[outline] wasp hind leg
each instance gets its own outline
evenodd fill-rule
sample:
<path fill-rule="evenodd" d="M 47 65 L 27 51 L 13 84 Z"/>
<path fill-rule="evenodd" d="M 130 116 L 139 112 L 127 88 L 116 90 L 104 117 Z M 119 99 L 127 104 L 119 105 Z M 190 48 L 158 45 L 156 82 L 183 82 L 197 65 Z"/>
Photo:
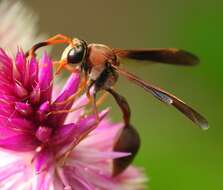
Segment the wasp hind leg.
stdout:
<path fill-rule="evenodd" d="M 75 111 L 84 107 L 85 106 L 89 105 L 90 103 L 93 104 L 93 111 L 96 117 L 95 128 L 97 127 L 100 121 L 100 117 L 99 116 L 97 107 L 104 101 L 107 95 L 106 93 L 102 94 L 97 101 L 96 98 L 97 91 L 94 91 L 92 96 L 90 90 L 93 85 L 94 85 L 94 81 L 92 81 L 88 87 L 87 90 L 86 94 L 88 98 L 89 101 L 84 105 L 77 108 L 72 109 L 68 110 L 60 110 L 60 114 L 62 112 L 70 112 Z M 62 164 L 63 165 L 64 165 L 67 159 L 71 153 L 72 151 L 78 143 L 88 135 L 89 131 L 85 131 L 87 132 L 81 135 L 78 140 L 76 140 L 66 152 L 60 156 L 59 156 L 57 160 L 60 160 Z"/>
<path fill-rule="evenodd" d="M 92 95 L 90 91 L 91 89 L 95 83 L 95 81 L 91 80 L 89 86 L 88 86 L 86 94 L 90 104 L 92 105 L 93 112 L 96 117 L 96 124 L 98 125 L 100 121 L 99 115 L 98 111 L 96 98 L 97 94 L 98 91 L 96 87 L 93 89 L 93 93 Z"/>
<path fill-rule="evenodd" d="M 117 158 L 113 160 L 113 175 L 114 177 L 118 175 L 124 171 L 132 162 L 139 149 L 140 145 L 140 138 L 138 133 L 134 127 L 130 124 L 131 111 L 128 103 L 124 97 L 120 95 L 115 91 L 110 88 L 106 90 L 113 96 L 120 108 L 123 114 L 124 126 L 124 127 L 121 132 L 120 135 L 114 145 L 113 150 L 119 152 L 125 152 L 130 153 L 130 155 L 125 157 Z"/>
<path fill-rule="evenodd" d="M 87 77 L 85 76 L 82 80 L 80 84 L 77 92 L 70 96 L 66 99 L 64 101 L 53 103 L 56 105 L 65 105 L 70 103 L 76 99 L 76 98 L 80 96 L 80 94 L 84 91 L 87 86 Z"/>

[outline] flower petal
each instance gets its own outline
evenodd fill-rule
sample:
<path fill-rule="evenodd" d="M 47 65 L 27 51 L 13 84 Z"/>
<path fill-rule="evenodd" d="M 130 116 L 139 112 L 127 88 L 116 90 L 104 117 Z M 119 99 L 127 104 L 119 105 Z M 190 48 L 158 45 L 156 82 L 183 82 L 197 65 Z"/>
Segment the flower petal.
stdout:
<path fill-rule="evenodd" d="M 49 167 L 49 163 L 51 162 L 52 156 L 51 152 L 46 149 L 44 149 L 42 150 L 35 155 L 35 170 L 36 174 L 38 174 L 45 171 L 43 170 L 47 170 Z"/>
<path fill-rule="evenodd" d="M 70 172 L 66 175 L 69 175 L 73 177 L 74 179 L 77 178 L 82 179 L 80 180 L 86 183 L 83 183 L 91 187 L 90 189 L 101 189 L 112 190 L 114 189 L 119 190 L 119 186 L 117 182 L 113 181 L 111 177 L 106 175 L 104 175 L 100 172 L 100 168 L 97 169 L 99 170 L 94 170 L 87 168 L 87 165 L 85 166 L 77 164 L 76 164 L 74 168 L 70 167 L 66 168 L 66 172 Z"/>
<path fill-rule="evenodd" d="M 36 131 L 35 135 L 38 140 L 44 143 L 49 141 L 50 138 L 52 134 L 53 130 L 52 128 L 45 126 L 41 126 L 43 125 L 39 126 L 37 130 Z"/>
<path fill-rule="evenodd" d="M 15 102 L 15 110 L 21 114 L 21 115 L 26 116 L 31 115 L 33 112 L 32 106 L 30 104 L 21 102 Z"/>
<path fill-rule="evenodd" d="M 32 190 L 51 190 L 52 188 L 51 189 L 52 183 L 53 173 L 49 171 L 46 171 L 42 172 L 36 175 L 35 176 L 33 184 Z"/>
<path fill-rule="evenodd" d="M 36 86 L 35 86 L 30 94 L 30 102 L 35 105 L 36 104 L 38 104 L 40 100 L 41 89 L 40 88 L 39 84 L 38 82 Z M 43 102 L 45 101 L 40 101 Z"/>
<path fill-rule="evenodd" d="M 111 151 L 115 142 L 117 138 L 116 137 L 119 132 L 122 129 L 123 125 L 121 124 L 110 124 L 112 123 L 105 120 L 107 119 L 105 119 L 101 121 L 98 127 L 89 134 L 88 138 L 84 139 L 79 145 L 80 148 L 86 148 L 97 147 L 98 150 L 102 151 L 109 150 Z"/>
<path fill-rule="evenodd" d="M 68 103 L 61 105 L 55 105 L 55 104 L 60 103 L 66 100 L 75 93 L 78 89 L 80 81 L 80 77 L 79 73 L 73 73 L 69 78 L 66 83 L 63 89 L 56 100 L 55 100 L 54 105 L 52 109 L 54 110 L 52 111 L 65 110 L 69 110 L 71 107 L 74 101 L 74 100 L 68 102 Z M 51 123 L 53 123 L 56 125 L 61 125 L 64 123 L 66 116 L 67 118 L 68 113 L 60 113 L 62 114 L 57 114 L 50 116 Z"/>
<path fill-rule="evenodd" d="M 24 118 L 16 117 L 15 118 L 5 117 L 0 116 L 0 127 L 10 129 L 15 131 L 24 133 L 31 134 L 34 127 L 35 126 L 31 121 Z"/>
<path fill-rule="evenodd" d="M 24 163 L 23 163 L 20 161 L 16 160 L 16 161 L 9 164 L 3 167 L 0 167 L 0 184 L 6 179 L 18 173 L 23 171 L 25 167 Z"/>
<path fill-rule="evenodd" d="M 55 135 L 51 139 L 53 143 L 54 141 L 54 145 L 64 144 L 72 142 L 74 138 L 74 133 L 75 133 L 77 129 L 77 125 L 76 125 L 72 123 L 70 124 L 68 124 L 58 127 L 58 130 L 57 130 Z"/>
<path fill-rule="evenodd" d="M 15 85 L 15 90 L 14 88 L 15 95 L 16 95 L 20 98 L 22 99 L 26 97 L 27 97 L 28 93 L 28 90 L 27 92 L 26 87 L 25 89 L 23 85 L 16 82 Z"/>
<path fill-rule="evenodd" d="M 49 101 L 45 101 L 47 102 L 43 102 L 39 107 L 39 108 L 36 113 L 36 116 L 40 122 L 42 122 L 47 119 L 47 114 L 50 109 L 50 105 Z"/>
<path fill-rule="evenodd" d="M 19 73 L 19 76 L 16 77 L 17 81 L 21 82 L 21 83 L 23 82 L 23 78 L 25 73 L 24 74 L 25 70 L 26 60 L 24 53 L 20 50 L 18 50 L 16 55 L 16 59 L 15 63 L 17 72 Z"/>
<path fill-rule="evenodd" d="M 83 108 L 79 109 L 68 114 L 67 118 L 66 119 L 65 124 L 68 123 L 72 123 L 73 121 L 73 123 L 77 122 L 84 112 L 85 110 L 86 109 Z M 89 100 L 86 94 L 86 93 L 84 94 L 76 100 L 74 102 L 71 109 L 76 109 L 74 108 L 81 107 L 82 105 L 86 105 L 87 104 Z"/>
<path fill-rule="evenodd" d="M 37 58 L 31 58 L 31 60 L 29 62 L 29 67 L 28 72 L 29 70 L 29 87 L 35 86 L 37 84 L 38 80 L 38 63 L 36 59 Z"/>
<path fill-rule="evenodd" d="M 13 68 L 12 60 L 5 52 L 1 47 L 0 50 L 0 73 L 2 76 L 3 77 L 9 81 L 12 81 L 12 66 Z"/>
<path fill-rule="evenodd" d="M 39 76 L 38 75 L 40 89 L 41 91 L 41 103 L 46 101 L 50 101 L 51 99 L 52 90 L 53 84 L 53 66 L 52 62 L 48 56 L 46 52 L 45 52 L 40 63 Z"/>
<path fill-rule="evenodd" d="M 0 139 L 0 147 L 2 148 L 11 150 L 16 151 L 20 151 L 24 152 L 29 151 L 33 151 L 38 145 L 38 141 L 35 140 L 35 137 L 34 137 L 30 135 L 16 135 L 4 139 Z"/>
<path fill-rule="evenodd" d="M 98 126 L 97 123 L 96 116 L 94 115 L 90 115 L 92 116 L 89 116 L 80 120 L 78 123 L 79 129 L 79 133 L 82 134 L 80 133 L 85 133 L 87 131 L 91 132 L 94 129 Z M 110 109 L 105 109 L 99 113 L 99 121 L 103 120 L 106 115 L 108 114 L 109 110 Z"/>
<path fill-rule="evenodd" d="M 111 160 L 117 158 L 125 157 L 130 155 L 130 153 L 121 152 L 105 151 L 99 151 L 95 149 L 87 149 L 76 147 L 75 151 L 73 151 L 71 160 L 69 160 L 69 163 L 72 163 L 72 160 L 73 158 L 74 162 L 76 161 L 74 160 L 81 160 L 83 162 L 94 165 L 94 164 L 98 162 L 102 162 L 106 160 Z"/>

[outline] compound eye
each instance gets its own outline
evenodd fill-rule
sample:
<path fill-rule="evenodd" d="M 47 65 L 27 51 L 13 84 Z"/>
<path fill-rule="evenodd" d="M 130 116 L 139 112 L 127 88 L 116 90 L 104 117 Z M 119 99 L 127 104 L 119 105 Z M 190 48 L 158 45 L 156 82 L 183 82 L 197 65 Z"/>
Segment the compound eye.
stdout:
<path fill-rule="evenodd" d="M 68 52 L 67 59 L 68 63 L 75 64 L 76 64 L 80 63 L 83 59 L 85 53 L 85 49 L 83 45 L 77 45 Z"/>

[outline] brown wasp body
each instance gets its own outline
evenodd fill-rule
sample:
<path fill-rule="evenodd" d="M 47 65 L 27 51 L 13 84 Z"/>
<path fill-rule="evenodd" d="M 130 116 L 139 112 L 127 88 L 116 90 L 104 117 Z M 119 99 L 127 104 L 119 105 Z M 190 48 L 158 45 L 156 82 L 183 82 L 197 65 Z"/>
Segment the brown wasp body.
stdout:
<path fill-rule="evenodd" d="M 113 51 L 108 47 L 104 45 L 98 44 L 89 44 L 88 47 L 88 55 L 86 59 L 88 70 L 85 71 L 89 74 L 89 79 L 93 81 L 95 81 L 95 86 L 97 90 L 103 89 L 107 89 L 113 86 L 117 80 L 118 75 L 116 71 L 112 67 L 112 65 L 119 65 L 117 58 Z"/>
<path fill-rule="evenodd" d="M 131 162 L 139 149 L 140 143 L 140 139 L 137 132 L 130 122 L 131 113 L 129 105 L 124 97 L 120 95 L 112 88 L 115 84 L 120 74 L 132 82 L 141 87 L 146 91 L 162 102 L 163 102 L 174 107 L 184 114 L 188 118 L 201 128 L 206 129 L 208 128 L 208 124 L 207 120 L 192 108 L 176 97 L 160 88 L 146 82 L 136 76 L 121 68 L 120 69 L 119 59 L 124 58 L 139 60 L 144 60 L 156 62 L 161 62 L 169 64 L 182 65 L 194 65 L 199 62 L 198 58 L 192 54 L 183 50 L 175 49 L 171 48 L 167 49 L 152 49 L 132 50 L 114 49 L 102 44 L 87 44 L 85 41 L 77 39 L 71 39 L 62 35 L 56 35 L 55 37 L 51 38 L 44 42 L 41 42 L 35 45 L 27 52 L 27 56 L 34 56 L 37 49 L 41 47 L 53 44 L 64 43 L 68 44 L 62 55 L 57 72 L 64 68 L 72 72 L 82 72 L 84 77 L 83 82 L 80 88 L 85 89 L 90 99 L 92 98 L 95 112 L 97 115 L 96 96 L 98 91 L 104 90 L 110 93 L 114 98 L 121 109 L 125 126 L 119 138 L 114 146 L 114 150 L 118 151 L 131 152 L 130 156 L 113 160 L 114 168 L 113 175 L 115 176 L 121 173 Z M 91 87 L 95 87 L 91 98 L 90 91 Z M 76 67 L 70 67 L 70 65 L 75 65 Z"/>

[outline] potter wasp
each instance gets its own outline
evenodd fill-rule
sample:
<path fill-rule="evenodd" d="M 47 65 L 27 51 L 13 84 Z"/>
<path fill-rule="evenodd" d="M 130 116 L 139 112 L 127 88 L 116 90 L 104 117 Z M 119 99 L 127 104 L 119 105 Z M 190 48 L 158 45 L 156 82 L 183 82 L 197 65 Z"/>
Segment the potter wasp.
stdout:
<path fill-rule="evenodd" d="M 208 129 L 208 122 L 202 115 L 175 96 L 170 93 L 143 80 L 131 73 L 120 67 L 120 60 L 125 58 L 132 59 L 139 61 L 151 61 L 155 63 L 161 63 L 187 66 L 196 65 L 200 60 L 194 55 L 186 51 L 174 48 L 152 49 L 130 49 L 132 50 L 125 49 L 111 48 L 106 45 L 93 43 L 88 44 L 86 41 L 76 38 L 73 39 L 63 35 L 59 34 L 45 41 L 35 44 L 26 54 L 26 56 L 35 56 L 36 50 L 44 46 L 63 43 L 67 45 L 62 55 L 60 60 L 56 62 L 58 65 L 56 73 L 58 74 L 63 68 L 71 72 L 80 72 L 82 75 L 82 81 L 79 87 L 79 91 L 86 93 L 90 101 L 93 105 L 94 111 L 98 119 L 96 96 L 99 91 L 104 91 L 112 95 L 120 108 L 123 115 L 124 127 L 114 146 L 114 151 L 130 152 L 131 155 L 123 158 L 113 159 L 113 175 L 116 176 L 126 169 L 132 161 L 138 151 L 140 144 L 140 139 L 136 130 L 130 122 L 131 114 L 129 105 L 126 99 L 116 91 L 115 91 L 113 87 L 117 81 L 119 76 L 120 75 L 127 79 L 131 82 L 143 88 L 147 92 L 163 103 L 174 107 L 182 113 L 189 119 L 198 126 L 203 129 Z M 93 89 L 93 93 L 90 93 L 91 89 Z"/>

